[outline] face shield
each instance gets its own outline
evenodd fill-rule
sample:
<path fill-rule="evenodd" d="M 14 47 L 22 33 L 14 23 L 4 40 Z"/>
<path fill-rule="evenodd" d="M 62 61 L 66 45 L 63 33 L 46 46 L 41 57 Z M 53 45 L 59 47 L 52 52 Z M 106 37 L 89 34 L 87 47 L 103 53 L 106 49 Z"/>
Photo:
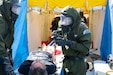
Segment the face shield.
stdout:
<path fill-rule="evenodd" d="M 73 18 L 70 16 L 63 14 L 61 14 L 60 17 L 59 26 L 63 32 L 64 33 L 70 31 L 73 23 Z"/>
<path fill-rule="evenodd" d="M 20 13 L 21 7 L 20 3 L 14 2 L 16 3 L 13 3 L 11 10 L 14 14 L 19 15 Z"/>
<path fill-rule="evenodd" d="M 65 15 L 61 14 L 60 18 L 59 25 L 62 25 L 67 26 L 72 25 L 73 22 L 72 17 Z"/>

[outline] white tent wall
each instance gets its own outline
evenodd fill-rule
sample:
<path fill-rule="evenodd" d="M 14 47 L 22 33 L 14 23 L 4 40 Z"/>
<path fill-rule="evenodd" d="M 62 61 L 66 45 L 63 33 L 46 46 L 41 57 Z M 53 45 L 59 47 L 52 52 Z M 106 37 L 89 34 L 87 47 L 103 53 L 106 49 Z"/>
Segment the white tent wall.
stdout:
<path fill-rule="evenodd" d="M 40 13 L 40 12 L 36 10 L 32 10 L 28 12 L 28 41 L 29 51 L 31 51 L 35 50 L 39 47 L 41 47 L 42 43 L 40 42 L 44 41 L 47 41 L 49 38 L 51 31 L 50 30 L 52 18 L 54 17 L 54 14 L 48 14 Z"/>
<path fill-rule="evenodd" d="M 93 53 L 95 53 L 99 55 L 100 55 L 100 49 L 101 39 L 103 28 L 104 18 L 105 10 L 103 9 L 99 10 L 91 10 L 89 16 L 89 25 L 90 23 L 89 27 L 90 25 L 89 29 L 90 27 L 92 34 L 92 43 L 93 49 L 97 49 L 98 50 Z"/>
<path fill-rule="evenodd" d="M 41 29 L 40 31 L 41 25 L 40 20 L 44 17 L 42 16 L 43 17 L 37 15 L 39 14 L 35 11 L 32 11 L 28 13 L 28 41 L 29 51 L 31 51 L 37 49 L 37 47 L 41 45 L 41 41 L 40 43 L 41 37 L 38 36 L 41 36 Z M 40 17 L 40 19 L 38 18 Z"/>

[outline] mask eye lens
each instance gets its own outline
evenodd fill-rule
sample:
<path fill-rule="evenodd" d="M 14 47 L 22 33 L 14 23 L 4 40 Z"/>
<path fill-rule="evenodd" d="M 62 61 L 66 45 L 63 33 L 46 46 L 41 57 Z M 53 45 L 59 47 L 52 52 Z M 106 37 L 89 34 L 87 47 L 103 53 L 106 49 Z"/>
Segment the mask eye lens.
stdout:
<path fill-rule="evenodd" d="M 62 16 L 61 14 L 60 19 L 62 22 L 65 18 L 65 16 L 63 15 Z"/>

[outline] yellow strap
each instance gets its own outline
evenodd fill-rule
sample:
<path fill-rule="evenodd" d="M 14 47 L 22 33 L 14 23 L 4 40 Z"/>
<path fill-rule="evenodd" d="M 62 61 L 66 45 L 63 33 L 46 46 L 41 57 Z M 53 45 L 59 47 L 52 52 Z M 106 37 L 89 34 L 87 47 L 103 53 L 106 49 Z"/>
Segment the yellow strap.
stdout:
<path fill-rule="evenodd" d="M 108 73 L 113 72 L 113 70 L 108 70 L 106 73 L 106 75 L 111 75 Z"/>

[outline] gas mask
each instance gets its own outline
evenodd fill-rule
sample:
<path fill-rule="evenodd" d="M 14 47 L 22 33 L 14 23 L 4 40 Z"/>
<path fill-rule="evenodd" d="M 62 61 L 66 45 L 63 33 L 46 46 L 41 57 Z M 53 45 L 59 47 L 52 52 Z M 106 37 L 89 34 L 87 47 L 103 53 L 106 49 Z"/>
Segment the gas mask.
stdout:
<path fill-rule="evenodd" d="M 14 14 L 19 15 L 20 14 L 21 6 L 14 4 L 13 5 L 11 10 Z"/>
<path fill-rule="evenodd" d="M 11 18 L 12 16 L 12 21 L 14 21 L 15 22 L 20 13 L 21 8 L 20 1 L 21 0 L 15 0 L 12 2 L 11 13 L 12 11 L 12 15 Z"/>
<path fill-rule="evenodd" d="M 59 25 L 62 29 L 63 32 L 66 32 L 70 31 L 73 23 L 73 21 L 72 17 L 69 17 L 71 16 L 61 14 L 60 18 Z"/>
<path fill-rule="evenodd" d="M 67 15 L 63 15 L 63 13 L 60 17 L 60 21 L 59 24 L 62 25 L 66 26 L 71 25 L 72 25 L 73 22 L 72 17 L 71 17 Z"/>

